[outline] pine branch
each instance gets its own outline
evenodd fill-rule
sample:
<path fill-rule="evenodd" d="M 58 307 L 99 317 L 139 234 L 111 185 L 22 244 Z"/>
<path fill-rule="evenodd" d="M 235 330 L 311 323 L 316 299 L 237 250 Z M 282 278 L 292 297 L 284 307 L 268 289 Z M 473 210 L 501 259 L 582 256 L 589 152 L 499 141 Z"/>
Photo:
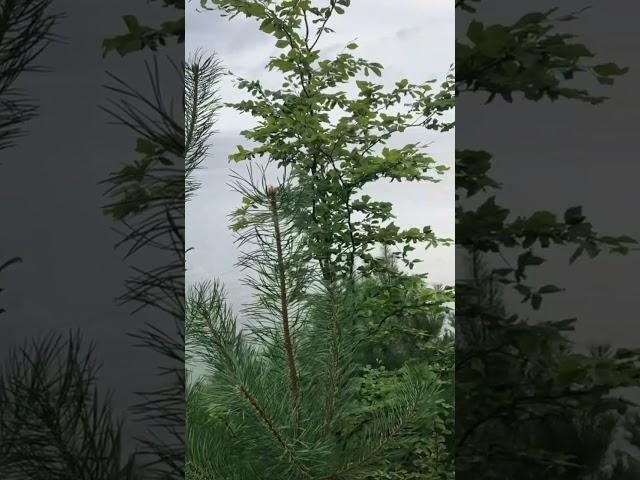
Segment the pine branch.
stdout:
<path fill-rule="evenodd" d="M 242 335 L 237 332 L 237 319 L 226 302 L 224 288 L 217 282 L 203 282 L 190 288 L 186 300 L 187 305 L 185 321 L 186 335 L 186 350 L 189 359 L 195 359 L 204 360 L 213 372 L 230 371 L 235 369 L 238 357 L 244 352 L 248 354 L 248 347 L 243 340 Z"/>
<path fill-rule="evenodd" d="M 200 183 L 193 178 L 193 174 L 207 157 L 209 152 L 209 143 L 215 131 L 213 129 L 221 104 L 217 89 L 217 85 L 223 73 L 221 64 L 214 55 L 206 55 L 197 50 L 187 62 L 185 68 L 185 173 L 186 195 L 187 201 L 200 186 Z"/>
<path fill-rule="evenodd" d="M 7 268 L 14 264 L 23 262 L 22 261 L 22 259 L 18 257 L 14 257 L 1 264 L 0 267 L 0 273 Z M 2 308 L 0 308 L 0 314 L 4 313 L 6 310 Z M 0 288 L 0 293 L 5 289 L 1 288 Z"/>
<path fill-rule="evenodd" d="M 110 398 L 99 395 L 96 383 L 99 366 L 94 361 L 93 345 L 83 347 L 79 334 L 70 334 L 66 340 L 61 336 L 51 336 L 31 341 L 11 351 L 0 379 L 0 477 L 5 478 L 65 478 L 70 475 L 77 480 L 110 480 L 114 478 L 132 479 L 134 457 L 122 459 L 121 440 L 121 422 L 115 420 L 110 407 Z"/>
<path fill-rule="evenodd" d="M 256 414 L 260 419 L 265 428 L 268 430 L 282 448 L 287 456 L 288 460 L 301 475 L 305 478 L 310 479 L 312 478 L 305 467 L 301 463 L 296 453 L 285 440 L 272 420 L 267 414 L 255 397 L 254 398 L 244 385 L 240 385 L 238 388 L 240 395 L 251 404 Z"/>
<path fill-rule="evenodd" d="M 424 400 L 434 396 L 438 391 L 439 387 L 438 382 L 433 380 L 428 385 L 424 380 L 416 378 L 419 374 L 411 369 L 407 369 L 405 373 L 405 384 L 401 399 L 380 419 L 369 427 L 375 435 L 380 434 L 381 438 L 375 443 L 365 442 L 366 451 L 359 458 L 348 462 L 332 474 L 321 477 L 316 480 L 340 480 L 355 472 L 369 468 L 374 464 L 378 463 L 379 459 L 384 453 L 408 427 L 408 425 L 418 412 L 420 407 Z M 423 406 L 433 407 L 432 403 Z"/>
<path fill-rule="evenodd" d="M 25 135 L 23 125 L 37 114 L 38 106 L 34 100 L 26 96 L 16 85 L 21 76 L 26 73 L 46 71 L 43 67 L 38 67 L 34 63 L 42 53 L 56 38 L 52 30 L 62 18 L 62 14 L 51 14 L 50 10 L 53 0 L 0 0 L 0 151 L 14 146 L 17 139 Z"/>

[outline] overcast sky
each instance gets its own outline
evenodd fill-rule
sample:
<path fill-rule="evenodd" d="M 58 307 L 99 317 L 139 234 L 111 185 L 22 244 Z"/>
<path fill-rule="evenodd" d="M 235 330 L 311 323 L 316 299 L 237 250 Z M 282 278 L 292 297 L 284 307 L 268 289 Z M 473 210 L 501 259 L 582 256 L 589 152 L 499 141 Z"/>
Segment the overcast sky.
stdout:
<path fill-rule="evenodd" d="M 334 18 L 331 26 L 337 33 L 323 37 L 320 47 L 325 54 L 334 55 L 354 38 L 360 47 L 356 54 L 384 65 L 383 83 L 390 85 L 402 78 L 417 82 L 433 79 L 442 80 L 454 60 L 454 9 L 451 0 L 397 0 L 392 2 L 383 0 L 354 1 L 345 15 Z M 230 166 L 227 158 L 237 145 L 247 143 L 238 133 L 254 123 L 251 117 L 241 116 L 230 109 L 224 109 L 220 116 L 210 156 L 199 175 L 203 185 L 196 197 L 187 205 L 187 244 L 195 249 L 187 257 L 187 283 L 218 277 L 225 283 L 232 303 L 246 300 L 246 293 L 239 283 L 240 276 L 234 267 L 237 256 L 227 218 L 228 214 L 239 205 L 240 199 L 227 185 Z M 270 56 L 278 54 L 271 37 L 259 31 L 255 21 L 238 17 L 230 22 L 211 11 L 196 12 L 197 2 L 189 2 L 187 9 L 187 27 L 186 50 L 203 49 L 216 52 L 227 69 L 242 77 L 261 80 L 271 87 L 278 87 L 277 75 L 266 73 L 264 67 Z M 376 197 L 394 202 L 398 225 L 405 227 L 430 225 L 439 236 L 454 238 L 454 176 L 452 170 L 445 175 L 440 183 L 400 184 L 380 184 L 370 190 Z M 454 256 L 452 248 L 441 247 L 426 253 L 421 269 L 429 273 L 430 282 L 452 284 L 454 277 Z M 428 153 L 441 163 L 454 166 L 454 134 L 432 134 L 420 131 L 397 140 L 395 144 L 416 141 L 429 142 Z M 220 93 L 225 102 L 244 98 L 227 77 L 222 84 Z"/>

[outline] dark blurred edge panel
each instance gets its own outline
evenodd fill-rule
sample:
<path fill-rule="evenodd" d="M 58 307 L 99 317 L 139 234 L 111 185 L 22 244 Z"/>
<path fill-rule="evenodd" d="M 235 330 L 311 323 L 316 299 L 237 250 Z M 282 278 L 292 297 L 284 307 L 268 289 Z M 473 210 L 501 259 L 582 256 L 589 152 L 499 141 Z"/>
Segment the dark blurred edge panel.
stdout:
<path fill-rule="evenodd" d="M 0 479 L 120 479 L 183 478 L 184 384 L 183 335 L 184 279 L 184 133 L 183 122 L 184 0 L 114 0 L 109 2 L 58 0 L 0 0 Z"/>
<path fill-rule="evenodd" d="M 637 144 L 640 127 L 640 33 L 637 22 L 640 6 L 634 3 L 570 1 L 510 2 L 503 0 L 456 0 L 456 72 L 457 98 L 456 113 L 457 273 L 456 304 L 456 475 L 458 480 L 511 479 L 640 479 L 639 361 L 640 333 L 638 321 L 640 253 L 636 242 L 640 237 L 638 214 L 640 175 Z"/>

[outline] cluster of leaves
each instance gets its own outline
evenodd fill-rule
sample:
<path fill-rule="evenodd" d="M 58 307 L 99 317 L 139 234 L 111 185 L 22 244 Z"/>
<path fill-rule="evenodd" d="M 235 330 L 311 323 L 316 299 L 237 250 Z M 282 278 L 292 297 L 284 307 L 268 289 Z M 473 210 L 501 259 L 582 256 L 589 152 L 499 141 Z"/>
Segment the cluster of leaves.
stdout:
<path fill-rule="evenodd" d="M 616 77 L 627 72 L 627 68 L 622 68 L 613 63 L 596 64 L 590 61 L 595 55 L 584 45 L 575 41 L 576 35 L 556 32 L 558 26 L 578 18 L 577 13 L 555 17 L 558 9 L 554 8 L 544 12 L 529 13 L 510 25 L 496 24 L 486 25 L 475 19 L 470 22 L 466 34 L 466 39 L 456 44 L 456 89 L 457 93 L 472 92 L 483 92 L 488 94 L 488 103 L 498 96 L 511 103 L 515 94 L 521 94 L 528 100 L 536 101 L 546 98 L 551 100 L 572 99 L 589 102 L 595 104 L 601 102 L 606 98 L 592 95 L 586 90 L 572 87 L 569 81 L 579 74 L 591 74 L 602 84 L 611 85 Z"/>
<path fill-rule="evenodd" d="M 309 1 L 287 1 L 275 2 L 215 0 L 201 2 L 204 7 L 211 3 L 229 18 L 241 14 L 259 21 L 261 31 L 271 36 L 282 53 L 268 61 L 267 68 L 282 74 L 282 87 L 276 90 L 266 89 L 259 81 L 238 79 L 237 87 L 251 94 L 251 99 L 230 105 L 239 112 L 252 114 L 257 121 L 256 127 L 241 132 L 255 147 L 240 146 L 229 158 L 237 162 L 264 158 L 290 171 L 303 194 L 299 208 L 299 222 L 308 234 L 308 247 L 322 267 L 325 279 L 335 278 L 345 272 L 351 275 L 369 273 L 377 269 L 375 249 L 381 244 L 398 248 L 393 252 L 410 267 L 420 260 L 408 258 L 417 243 L 428 247 L 449 243 L 448 239 L 438 238 L 428 227 L 403 230 L 393 223 L 392 204 L 373 199 L 362 191 L 375 181 L 435 181 L 447 170 L 424 151 L 423 145 L 415 142 L 396 149 L 384 145 L 397 134 L 418 127 L 444 131 L 453 127 L 444 114 L 453 107 L 453 75 L 439 85 L 432 81 L 412 83 L 405 79 L 399 80 L 393 89 L 387 90 L 367 78 L 382 76 L 383 65 L 355 56 L 358 45 L 353 42 L 333 58 L 325 58 L 317 46 L 324 33 L 333 31 L 326 25 L 333 14 L 343 14 L 350 1 L 330 1 L 326 7 L 318 7 Z M 353 87 L 358 91 L 352 95 L 346 92 Z"/>
<path fill-rule="evenodd" d="M 415 438 L 408 438 L 400 447 L 405 450 L 400 457 L 372 475 L 371 480 L 410 478 L 415 479 L 451 479 L 454 475 L 453 441 L 454 409 L 453 401 L 454 339 L 451 329 L 453 325 L 448 303 L 454 300 L 450 289 L 435 289 L 427 287 L 422 281 L 409 277 L 383 275 L 359 283 L 359 297 L 362 304 L 360 316 L 356 321 L 356 326 L 367 340 L 356 351 L 355 360 L 366 367 L 367 374 L 360 380 L 366 388 L 360 396 L 363 410 L 370 411 L 379 402 L 383 403 L 393 397 L 399 372 L 404 365 L 409 364 L 426 369 L 435 374 L 442 384 L 438 410 L 426 413 L 425 421 L 430 421 Z M 380 292 L 393 292 L 402 283 L 401 291 L 405 291 L 405 297 L 400 302 L 391 295 L 380 298 Z M 376 308 L 370 311 L 370 301 L 375 298 Z"/>
<path fill-rule="evenodd" d="M 173 39 L 179 44 L 184 43 L 185 33 L 185 22 L 184 13 L 174 19 L 165 21 L 158 26 L 151 27 L 140 23 L 139 19 L 136 16 L 130 15 L 123 16 L 123 20 L 127 29 L 126 33 L 118 35 L 108 38 L 103 41 L 103 51 L 105 56 L 115 50 L 119 55 L 124 56 L 133 52 L 149 49 L 155 51 L 162 47 L 166 46 L 168 40 Z M 161 3 L 164 8 L 174 9 L 184 12 L 185 7 L 185 0 L 149 0 Z"/>
<path fill-rule="evenodd" d="M 525 283 L 530 270 L 546 262 L 541 251 L 559 246 L 573 247 L 572 262 L 586 254 L 592 259 L 603 251 L 626 255 L 636 242 L 628 236 L 599 235 L 577 206 L 567 209 L 562 218 L 546 210 L 515 218 L 507 207 L 498 204 L 494 192 L 502 186 L 490 177 L 491 155 L 485 151 L 459 149 L 456 153 L 456 242 L 467 255 L 470 275 L 456 282 L 456 450 L 458 478 L 488 479 L 509 477 L 530 478 L 605 478 L 604 460 L 613 440 L 618 412 L 625 410 L 627 402 L 612 395 L 618 388 L 639 385 L 638 351 L 616 350 L 607 355 L 584 355 L 573 350 L 567 335 L 574 327 L 575 319 L 560 320 L 544 318 L 533 324 L 517 314 L 510 314 L 500 298 L 503 289 L 511 289 L 535 310 L 540 309 L 544 295 L 557 293 L 563 289 L 553 284 L 535 286 Z M 487 93 L 489 102 L 498 96 L 511 103 L 519 92 L 527 100 L 566 98 L 597 104 L 605 99 L 571 87 L 571 76 L 581 72 L 592 73 L 601 84 L 608 84 L 627 70 L 614 64 L 591 64 L 592 53 L 583 45 L 573 42 L 573 35 L 555 33 L 556 26 L 576 18 L 574 14 L 553 19 L 554 10 L 526 15 L 512 25 L 485 25 L 474 19 L 456 45 L 456 94 Z M 505 263 L 504 268 L 486 268 L 487 263 L 495 259 Z M 457 2 L 457 7 L 475 14 L 470 2 Z"/>

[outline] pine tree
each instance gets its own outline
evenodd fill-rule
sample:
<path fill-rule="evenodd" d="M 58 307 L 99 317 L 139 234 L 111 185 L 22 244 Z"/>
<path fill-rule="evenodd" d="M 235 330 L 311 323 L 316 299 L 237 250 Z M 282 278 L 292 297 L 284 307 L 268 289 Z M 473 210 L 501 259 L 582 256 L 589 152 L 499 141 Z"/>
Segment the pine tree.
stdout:
<path fill-rule="evenodd" d="M 365 340 L 355 327 L 353 319 L 359 306 L 346 283 L 329 283 L 312 269 L 291 213 L 297 202 L 295 191 L 286 180 L 277 187 L 241 180 L 235 185 L 247 200 L 237 241 L 245 249 L 239 264 L 250 272 L 246 282 L 255 292 L 254 302 L 244 311 L 246 330 L 239 330 L 238 320 L 225 301 L 223 292 L 218 284 L 204 284 L 194 288 L 187 301 L 187 350 L 203 359 L 208 373 L 192 385 L 188 393 L 187 478 L 236 479 L 361 479 L 394 460 L 399 443 L 423 431 L 425 422 L 433 422 L 428 413 L 438 409 L 440 381 L 429 369 L 405 365 L 392 399 L 363 407 L 361 400 L 366 387 L 364 372 L 353 360 L 355 349 Z"/>

